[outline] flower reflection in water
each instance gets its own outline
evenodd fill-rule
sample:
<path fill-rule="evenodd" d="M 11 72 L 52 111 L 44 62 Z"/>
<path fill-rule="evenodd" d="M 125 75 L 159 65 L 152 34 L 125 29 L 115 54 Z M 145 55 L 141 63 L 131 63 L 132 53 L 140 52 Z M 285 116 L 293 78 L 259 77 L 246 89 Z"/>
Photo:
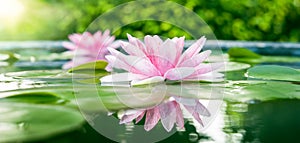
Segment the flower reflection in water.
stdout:
<path fill-rule="evenodd" d="M 123 86 L 115 87 L 111 88 L 106 88 L 107 92 L 110 89 L 110 92 L 114 92 L 117 96 L 117 100 L 128 107 L 129 109 L 125 110 L 121 110 L 118 115 L 120 119 L 120 124 L 129 124 L 133 122 L 136 124 L 144 124 L 144 129 L 148 131 L 152 130 L 160 121 L 165 130 L 169 132 L 173 129 L 175 124 L 179 129 L 184 129 L 184 118 L 188 118 L 192 117 L 196 121 L 203 127 L 208 123 L 207 120 L 204 123 L 202 120 L 203 116 L 210 120 L 212 119 L 211 112 L 215 112 L 221 103 L 220 99 L 222 98 L 221 93 L 222 88 L 218 88 L 223 84 L 208 84 L 204 83 L 200 84 L 197 82 L 182 82 L 180 85 L 176 83 L 169 84 L 167 83 L 163 83 L 151 84 L 143 86 L 127 87 Z M 212 102 L 210 103 L 215 105 L 213 106 L 209 106 L 206 101 Z M 205 104 L 204 106 L 202 103 L 202 99 Z"/>
<path fill-rule="evenodd" d="M 201 134 L 209 129 L 214 122 L 220 110 L 222 103 L 224 83 L 202 83 L 196 82 L 166 81 L 168 82 L 155 83 L 136 86 L 128 86 L 129 82 L 122 82 L 118 83 L 114 82 L 110 85 L 107 83 L 104 85 L 93 88 L 89 86 L 85 87 L 80 86 L 76 96 L 77 97 L 76 101 L 79 106 L 81 111 L 89 124 L 98 132 L 108 138 L 121 142 L 123 139 L 129 142 L 142 142 L 146 141 L 157 142 L 172 136 L 182 134 L 186 135 L 185 138 L 191 133 Z M 90 92 L 96 89 L 98 92 Z M 106 113 L 114 113 L 109 116 Z"/>
<path fill-rule="evenodd" d="M 151 130 L 159 121 L 160 119 L 163 126 L 168 132 L 171 131 L 175 123 L 179 128 L 184 128 L 184 119 L 182 111 L 182 109 L 186 109 L 194 118 L 196 120 L 203 126 L 203 123 L 200 117 L 200 115 L 206 116 L 210 116 L 210 113 L 206 107 L 200 103 L 200 101 L 196 99 L 172 96 L 166 101 L 152 108 L 146 109 L 133 110 L 129 110 L 125 111 L 121 118 L 120 123 L 120 124 L 132 122 L 135 118 L 135 123 L 137 123 L 141 121 L 144 116 L 145 116 L 145 122 L 144 129 L 147 131 Z"/>

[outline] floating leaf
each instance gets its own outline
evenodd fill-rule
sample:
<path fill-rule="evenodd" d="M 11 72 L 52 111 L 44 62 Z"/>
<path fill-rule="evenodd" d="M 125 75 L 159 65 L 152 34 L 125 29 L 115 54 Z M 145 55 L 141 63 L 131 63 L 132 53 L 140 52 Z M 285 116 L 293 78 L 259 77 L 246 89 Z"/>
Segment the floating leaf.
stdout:
<path fill-rule="evenodd" d="M 228 51 L 228 53 L 231 59 L 232 58 L 255 58 L 253 59 L 257 58 L 260 58 L 261 56 L 249 50 L 249 49 L 237 47 L 233 47 L 235 48 L 230 48 Z"/>
<path fill-rule="evenodd" d="M 68 83 L 71 84 L 75 81 L 76 82 L 84 83 L 93 84 L 99 83 L 99 78 L 108 74 L 106 71 L 102 70 L 90 70 L 84 69 L 86 70 L 79 70 L 73 73 L 66 72 L 59 70 L 37 70 L 29 71 L 11 72 L 0 75 L 2 82 L 0 82 L 0 87 L 6 87 L 4 86 L 12 87 L 12 84 L 16 86 L 12 89 L 19 88 L 21 88 L 17 86 L 24 85 L 29 85 L 26 87 L 32 87 L 37 86 L 39 87 L 46 84 Z"/>
<path fill-rule="evenodd" d="M 292 81 L 300 81 L 300 73 L 298 70 L 291 68 L 282 66 L 272 65 L 265 65 L 263 66 L 256 66 L 252 68 L 250 68 L 247 72 L 247 76 L 251 78 L 265 79 L 270 80 L 275 80 Z"/>
<path fill-rule="evenodd" d="M 84 120 L 80 113 L 78 111 L 67 108 L 56 106 L 51 106 L 31 104 L 11 103 L 0 103 L 0 128 L 1 132 L 0 133 L 0 142 L 18 142 L 31 141 L 46 138 L 75 129 L 81 126 Z"/>
<path fill-rule="evenodd" d="M 22 93 L 22 92 L 18 94 L 15 94 L 12 96 L 5 98 L 0 99 L 0 102 L 13 102 L 32 103 L 45 104 L 49 104 L 62 103 L 66 101 L 60 98 L 54 94 L 49 92 L 28 92 Z"/>
<path fill-rule="evenodd" d="M 283 64 L 290 63 L 295 64 L 296 62 L 300 62 L 300 58 L 298 57 L 281 56 L 263 56 L 260 58 L 231 58 L 231 61 L 246 63 L 253 64 L 264 63 L 268 63 Z"/>
<path fill-rule="evenodd" d="M 79 104 L 82 110 L 97 111 L 117 110 L 121 109 L 130 108 L 124 103 L 130 103 L 134 104 L 134 107 L 147 107 L 148 104 L 153 105 L 153 102 L 157 103 L 158 101 L 148 97 L 151 92 L 151 88 L 150 90 L 145 88 L 136 88 L 112 87 L 102 87 L 98 84 L 94 85 L 77 83 L 78 84 L 52 85 L 47 87 L 33 88 L 0 92 L 0 101 L 5 102 L 7 101 L 12 102 L 14 101 L 19 102 L 53 104 L 59 104 L 63 103 L 71 107 L 77 108 Z M 146 98 L 145 102 L 135 102 L 132 97 L 140 96 L 142 95 Z M 155 97 L 160 98 L 164 96 L 162 96 L 158 95 Z M 133 91 L 129 92 L 130 88 Z M 135 91 L 135 94 L 131 93 Z"/>
<path fill-rule="evenodd" d="M 19 60 L 19 56 L 18 55 L 8 51 L 1 51 L 0 54 L 0 61 L 5 61 L 9 63 L 13 63 Z"/>
<path fill-rule="evenodd" d="M 11 72 L 4 74 L 4 75 L 8 77 L 19 78 L 46 78 L 57 75 L 58 74 L 62 72 L 61 70 L 34 70 L 32 71 L 25 71 L 15 72 Z"/>
<path fill-rule="evenodd" d="M 261 61 L 261 63 L 265 63 L 269 62 L 276 63 L 293 63 L 300 62 L 300 58 L 299 57 L 283 56 L 264 56 L 260 59 Z"/>
<path fill-rule="evenodd" d="M 40 88 L 35 87 L 24 89 L 13 90 L 7 91 L 1 91 L 0 94 L 0 98 L 4 98 L 20 96 L 28 96 L 32 95 L 37 96 L 37 95 L 42 96 L 52 96 L 65 100 L 73 99 L 75 98 L 73 94 L 74 90 L 72 85 L 59 85 L 60 84 L 56 85 L 43 87 L 38 87 Z"/>
<path fill-rule="evenodd" d="M 233 62 L 226 62 L 225 65 L 225 69 L 223 68 L 221 68 L 217 71 L 221 72 L 225 72 L 236 71 L 246 69 L 251 67 L 251 65 L 243 63 Z"/>
<path fill-rule="evenodd" d="M 74 67 L 68 70 L 68 72 L 72 72 L 82 70 L 104 70 L 107 65 L 107 62 L 102 60 L 98 60 L 98 61 L 86 63 L 87 64 L 83 64 L 76 67 Z"/>
<path fill-rule="evenodd" d="M 225 100 L 229 101 L 242 102 L 246 102 L 256 100 L 263 101 L 279 99 L 300 99 L 300 85 L 285 82 L 273 81 L 235 81 L 228 84 L 226 89 L 224 93 L 225 93 Z"/>
<path fill-rule="evenodd" d="M 270 63 L 268 62 L 275 63 L 289 63 L 300 62 L 300 58 L 298 57 L 280 56 L 262 56 L 257 54 L 253 52 L 248 49 L 244 48 L 231 48 L 228 50 L 228 54 L 229 56 L 231 61 L 234 61 L 239 62 L 252 64 L 263 63 Z"/>

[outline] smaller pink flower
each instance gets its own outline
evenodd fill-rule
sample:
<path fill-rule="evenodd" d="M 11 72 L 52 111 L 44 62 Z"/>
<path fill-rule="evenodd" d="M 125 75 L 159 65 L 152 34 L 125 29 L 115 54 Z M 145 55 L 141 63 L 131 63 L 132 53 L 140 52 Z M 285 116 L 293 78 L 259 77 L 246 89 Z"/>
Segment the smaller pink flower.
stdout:
<path fill-rule="evenodd" d="M 115 40 L 114 42 L 115 38 L 114 36 L 110 36 L 110 32 L 111 31 L 107 30 L 102 33 L 100 30 L 92 35 L 91 33 L 87 32 L 85 32 L 82 34 L 75 33 L 68 36 L 71 42 L 63 42 L 63 46 L 71 51 L 74 56 L 72 60 L 64 65 L 63 64 L 63 69 L 68 69 L 85 63 L 94 61 L 99 60 L 105 60 L 105 56 L 109 53 L 107 47 L 114 48 L 118 48 L 119 46 L 119 42 Z"/>
<path fill-rule="evenodd" d="M 206 107 L 201 104 L 199 100 L 195 99 L 191 99 L 178 97 L 174 97 L 175 100 L 171 100 L 156 106 L 152 108 L 147 109 L 133 110 L 129 110 L 125 112 L 121 118 L 120 123 L 121 124 L 132 122 L 134 119 L 136 124 L 137 123 L 145 116 L 145 121 L 144 128 L 147 132 L 148 131 L 154 128 L 160 120 L 162 124 L 166 131 L 170 132 L 174 126 L 175 123 L 179 128 L 184 128 L 184 119 L 180 105 L 181 104 L 203 127 L 203 123 L 200 117 L 200 115 L 206 116 L 210 116 L 210 114 Z"/>
<path fill-rule="evenodd" d="M 206 38 L 202 37 L 189 47 L 187 50 L 183 51 L 184 45 L 184 37 L 169 39 L 164 41 L 157 36 L 150 36 L 148 35 L 144 37 L 144 43 L 136 38 L 128 34 L 128 38 L 129 42 L 121 42 L 122 49 L 128 54 L 124 54 L 112 48 L 107 48 L 112 55 L 107 55 L 106 58 L 109 64 L 109 67 L 125 70 L 125 73 L 119 73 L 106 76 L 100 79 L 102 83 L 116 82 L 129 81 L 131 85 L 144 84 L 155 82 L 160 82 L 166 80 L 196 80 L 217 81 L 221 80 L 223 75 L 214 71 L 224 64 L 220 63 L 208 63 L 204 62 L 212 52 L 209 50 L 200 52 L 205 43 Z"/>

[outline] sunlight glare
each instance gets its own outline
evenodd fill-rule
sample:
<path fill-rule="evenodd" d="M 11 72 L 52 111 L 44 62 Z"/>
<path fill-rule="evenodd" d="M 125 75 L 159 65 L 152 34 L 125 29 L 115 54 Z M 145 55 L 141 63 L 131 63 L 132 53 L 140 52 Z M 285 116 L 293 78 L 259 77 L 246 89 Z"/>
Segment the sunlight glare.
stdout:
<path fill-rule="evenodd" d="M 17 20 L 21 15 L 24 11 L 24 5 L 18 0 L 0 0 L 0 19 L 2 20 L 17 21 Z"/>

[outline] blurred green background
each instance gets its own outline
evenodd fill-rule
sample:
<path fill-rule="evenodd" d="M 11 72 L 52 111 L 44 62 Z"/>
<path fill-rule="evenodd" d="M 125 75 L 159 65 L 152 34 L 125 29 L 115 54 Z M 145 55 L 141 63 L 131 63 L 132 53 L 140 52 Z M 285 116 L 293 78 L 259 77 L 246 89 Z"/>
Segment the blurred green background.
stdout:
<path fill-rule="evenodd" d="M 300 0 L 171 0 L 182 5 L 193 11 L 203 18 L 213 30 L 218 39 L 233 40 L 254 40 L 277 41 L 283 41 L 300 42 Z M 66 40 L 68 34 L 77 32 L 82 33 L 95 18 L 118 5 L 131 0 L 0 0 L 0 41 L 13 40 Z M 191 37 L 176 27 L 166 23 L 154 21 L 144 21 L 131 24 L 126 26 L 114 33 L 117 38 L 126 38 L 126 32 L 136 36 L 141 37 L 146 34 L 156 34 L 168 37 L 180 36 L 185 35 L 187 39 L 191 39 Z"/>

